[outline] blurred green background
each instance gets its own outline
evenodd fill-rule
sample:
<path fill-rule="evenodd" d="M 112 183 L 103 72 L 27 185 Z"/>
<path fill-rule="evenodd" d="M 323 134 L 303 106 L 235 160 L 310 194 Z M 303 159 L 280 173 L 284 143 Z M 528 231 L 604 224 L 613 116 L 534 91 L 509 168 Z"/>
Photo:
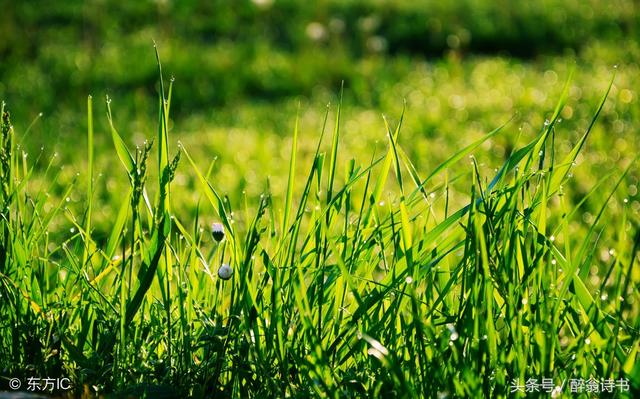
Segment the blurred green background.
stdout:
<path fill-rule="evenodd" d="M 213 183 L 236 203 L 245 194 L 254 198 L 265 190 L 267 177 L 274 193 L 278 196 L 285 184 L 291 137 L 298 103 L 301 117 L 301 175 L 306 174 L 308 159 L 319 135 L 327 102 L 335 105 L 342 81 L 345 89 L 341 157 L 363 164 L 385 149 L 385 132 L 381 113 L 396 121 L 406 100 L 407 110 L 400 142 L 423 173 L 465 144 L 511 119 L 504 133 L 476 154 L 489 173 L 502 162 L 512 149 L 537 132 L 552 111 L 571 69 L 575 69 L 569 99 L 558 134 L 560 152 L 566 150 L 585 129 L 613 74 L 617 74 L 611 97 L 577 171 L 573 193 L 578 198 L 603 171 L 622 166 L 638 151 L 639 18 L 637 1 L 553 0 L 513 1 L 468 0 L 452 1 L 420 0 L 228 1 L 50 1 L 2 2 L 0 16 L 0 98 L 7 102 L 24 149 L 44 167 L 55 153 L 54 164 L 61 167 L 56 185 L 46 188 L 55 196 L 77 177 L 82 178 L 86 159 L 86 95 L 94 95 L 97 142 L 97 198 L 106 205 L 127 179 L 113 153 L 106 122 L 104 96 L 111 96 L 116 125 L 130 145 L 139 145 L 156 134 L 158 78 L 152 41 L 157 42 L 166 78 L 175 77 L 172 107 L 173 150 L 180 139 L 204 167 L 213 162 Z M 192 173 L 186 168 L 180 168 L 175 185 L 185 207 L 177 212 L 191 213 L 197 201 Z M 637 175 L 634 171 L 627 191 L 636 213 L 640 208 L 637 198 Z M 107 206 L 96 215 L 98 228 L 109 220 L 114 210 Z M 68 202 L 81 208 L 84 190 L 74 190 Z"/>

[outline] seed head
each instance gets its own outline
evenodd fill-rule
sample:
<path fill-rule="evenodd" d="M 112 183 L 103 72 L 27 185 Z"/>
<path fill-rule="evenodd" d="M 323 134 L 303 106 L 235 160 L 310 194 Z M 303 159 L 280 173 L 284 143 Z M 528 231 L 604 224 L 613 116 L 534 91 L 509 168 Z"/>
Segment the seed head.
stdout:
<path fill-rule="evenodd" d="M 233 273 L 233 269 L 227 264 L 222 264 L 219 269 L 218 272 L 218 276 L 223 280 L 229 280 L 231 277 Z"/>
<path fill-rule="evenodd" d="M 224 226 L 220 223 L 215 222 L 217 223 L 213 223 L 211 229 L 214 240 L 218 242 L 222 241 L 225 235 Z"/>

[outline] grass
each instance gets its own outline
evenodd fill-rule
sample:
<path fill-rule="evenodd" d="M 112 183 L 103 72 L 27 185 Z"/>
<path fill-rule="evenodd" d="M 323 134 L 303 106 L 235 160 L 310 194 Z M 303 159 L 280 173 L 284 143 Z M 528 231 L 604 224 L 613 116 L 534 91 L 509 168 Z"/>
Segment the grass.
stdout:
<path fill-rule="evenodd" d="M 119 133 L 117 115 L 107 100 L 107 118 L 113 149 L 108 156 L 121 165 L 108 173 L 127 177 L 128 185 L 105 203 L 97 199 L 93 99 L 87 101 L 87 170 L 68 186 L 56 180 L 62 171 L 55 163 L 24 157 L 4 104 L 0 158 L 2 215 L 0 234 L 0 367 L 2 377 L 69 376 L 78 393 L 129 396 L 259 397 L 507 397 L 514 379 L 553 377 L 555 387 L 570 378 L 629 378 L 632 398 L 640 388 L 638 284 L 636 257 L 640 240 L 637 209 L 627 199 L 636 171 L 635 159 L 626 158 L 604 170 L 591 170 L 585 191 L 574 195 L 574 173 L 589 165 L 576 164 L 584 154 L 612 85 L 606 87 L 577 140 L 569 146 L 560 119 L 567 108 L 572 86 L 567 82 L 551 115 L 524 145 L 516 137 L 498 169 L 484 164 L 482 150 L 518 129 L 510 122 L 451 151 L 438 165 L 425 171 L 417 166 L 410 145 L 403 145 L 405 113 L 379 122 L 387 141 L 363 160 L 344 158 L 344 101 L 326 108 L 318 139 L 309 152 L 301 154 L 300 117 L 295 119 L 283 186 L 273 190 L 270 177 L 264 176 L 261 197 L 229 196 L 220 191 L 216 160 L 205 162 L 191 154 L 196 145 L 176 144 L 170 137 L 173 82 L 165 83 L 159 67 L 157 131 L 133 151 Z M 186 209 L 174 181 L 179 174 L 189 176 L 196 207 Z M 109 216 L 106 233 L 96 234 L 94 216 L 98 209 Z M 83 202 L 72 207 L 67 200 L 77 186 L 87 191 Z M 216 221 L 224 224 L 224 240 L 217 242 L 207 227 Z M 223 263 L 234 269 L 230 280 L 219 279 L 217 271 Z M 63 185 L 63 195 L 48 194 Z"/>
<path fill-rule="evenodd" d="M 297 1 L 244 1 L 231 8 L 223 1 L 213 1 L 206 5 L 194 0 L 185 0 L 178 4 L 146 2 L 124 6 L 111 0 L 97 5 L 74 1 L 43 8 L 33 3 L 16 3 L 6 7 L 0 18 L 0 57 L 0 97 L 10 101 L 17 122 L 28 122 L 41 111 L 48 117 L 43 121 L 59 128 L 58 120 L 71 125 L 77 121 L 83 98 L 87 93 L 107 93 L 119 102 L 122 113 L 143 107 L 148 115 L 147 98 L 154 108 L 156 73 L 154 58 L 148 56 L 151 39 L 163 43 L 166 67 L 180 79 L 173 97 L 177 100 L 173 114 L 183 120 L 195 111 L 201 113 L 235 102 L 246 103 L 246 99 L 271 100 L 303 95 L 312 96 L 319 86 L 333 89 L 346 80 L 347 95 L 375 99 L 383 84 L 369 87 L 372 80 L 396 83 L 413 69 L 393 61 L 388 69 L 378 66 L 396 58 L 435 60 L 450 53 L 461 55 L 511 55 L 534 62 L 544 56 L 578 54 L 601 40 L 616 49 L 616 63 L 638 43 L 638 5 L 632 0 L 616 0 L 612 2 L 569 0 L 537 0 L 516 4 L 503 1 L 465 0 L 456 2 L 391 0 L 368 1 L 356 0 L 324 0 L 313 4 Z M 135 118 L 123 118 L 121 123 L 127 124 Z"/>

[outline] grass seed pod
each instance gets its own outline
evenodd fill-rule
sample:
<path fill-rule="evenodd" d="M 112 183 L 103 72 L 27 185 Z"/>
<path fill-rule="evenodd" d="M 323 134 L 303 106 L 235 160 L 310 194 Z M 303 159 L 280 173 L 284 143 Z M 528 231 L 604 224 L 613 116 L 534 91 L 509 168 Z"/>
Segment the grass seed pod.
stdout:
<path fill-rule="evenodd" d="M 216 222 L 212 224 L 211 231 L 212 236 L 216 242 L 218 242 L 222 241 L 225 235 L 224 226 L 220 223 Z"/>
<path fill-rule="evenodd" d="M 223 280 L 229 280 L 231 277 L 233 273 L 233 269 L 227 264 L 222 264 L 218 270 L 218 276 Z"/>

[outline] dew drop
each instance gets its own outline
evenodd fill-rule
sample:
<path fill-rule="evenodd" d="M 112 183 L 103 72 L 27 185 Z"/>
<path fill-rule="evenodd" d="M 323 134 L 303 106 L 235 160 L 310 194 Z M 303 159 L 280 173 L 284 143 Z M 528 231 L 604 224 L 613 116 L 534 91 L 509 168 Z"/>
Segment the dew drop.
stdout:
<path fill-rule="evenodd" d="M 454 341 L 458 339 L 459 337 L 459 335 L 456 330 L 452 323 L 450 323 L 446 326 L 450 333 L 450 341 Z"/>

